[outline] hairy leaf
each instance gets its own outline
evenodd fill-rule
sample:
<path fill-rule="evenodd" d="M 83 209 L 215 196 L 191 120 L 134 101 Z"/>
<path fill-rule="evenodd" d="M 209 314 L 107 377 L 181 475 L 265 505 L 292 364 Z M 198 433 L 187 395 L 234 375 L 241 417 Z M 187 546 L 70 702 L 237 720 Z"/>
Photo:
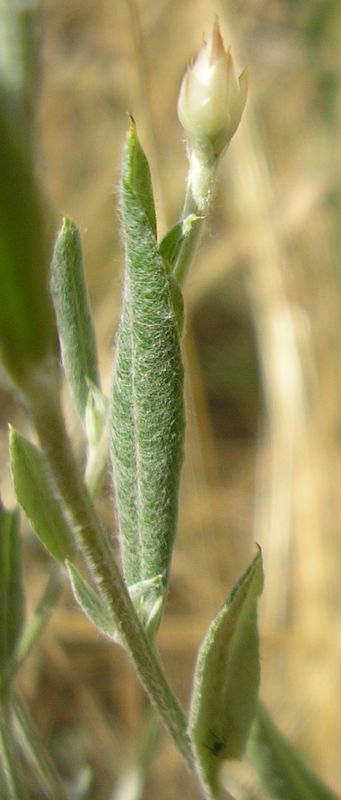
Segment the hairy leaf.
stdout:
<path fill-rule="evenodd" d="M 159 247 L 159 251 L 171 271 L 174 268 L 181 249 L 186 243 L 186 242 L 196 229 L 199 228 L 203 218 L 194 214 L 189 214 L 189 215 L 177 223 L 174 227 L 169 230 L 160 243 Z"/>
<path fill-rule="evenodd" d="M 23 509 L 31 524 L 32 528 L 53 558 L 63 563 L 66 557 L 72 557 L 74 546 L 72 532 L 56 488 L 51 477 L 47 463 L 41 450 L 28 441 L 12 428 L 10 438 L 10 451 L 11 467 L 14 487 L 18 503 Z"/>
<path fill-rule="evenodd" d="M 263 574 L 261 553 L 259 552 L 252 563 L 235 586 L 212 622 L 200 650 L 195 671 L 190 713 L 190 730 L 199 770 L 205 783 L 213 793 L 217 791 L 218 770 L 221 762 L 226 759 L 234 759 L 240 757 L 244 749 L 253 717 L 255 712 L 259 683 L 259 667 L 257 617 L 257 599 L 262 589 Z"/>
<path fill-rule="evenodd" d="M 184 239 L 182 222 L 178 222 L 174 227 L 169 230 L 160 243 L 159 247 L 159 251 L 162 257 L 171 270 Z"/>
<path fill-rule="evenodd" d="M 56 312 L 58 329 L 61 345 L 64 370 L 70 387 L 75 406 L 83 423 L 89 390 L 89 381 L 99 387 L 99 379 L 95 335 L 92 322 L 87 291 L 84 274 L 81 242 L 78 229 L 74 222 L 66 217 L 56 242 L 51 268 L 51 285 L 52 295 Z"/>
<path fill-rule="evenodd" d="M 176 523 L 179 476 L 183 453 L 184 420 L 183 399 L 183 375 L 178 324 L 178 310 L 174 302 L 174 289 L 157 246 L 151 184 L 148 165 L 132 124 L 127 140 L 123 161 L 121 199 L 121 207 L 126 258 L 123 305 L 117 336 L 116 361 L 112 402 L 112 440 L 111 445 L 124 574 L 128 587 L 164 575 L 163 592 L 166 584 Z"/>

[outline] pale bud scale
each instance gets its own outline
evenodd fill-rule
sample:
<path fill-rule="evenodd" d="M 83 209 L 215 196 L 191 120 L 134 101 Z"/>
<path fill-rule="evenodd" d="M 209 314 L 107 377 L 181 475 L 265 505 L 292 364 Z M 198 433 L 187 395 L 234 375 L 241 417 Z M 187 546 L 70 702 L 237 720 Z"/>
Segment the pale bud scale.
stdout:
<path fill-rule="evenodd" d="M 211 36 L 203 45 L 192 65 L 188 68 L 181 85 L 178 103 L 178 115 L 187 135 L 190 149 L 202 163 L 208 163 L 217 159 L 229 142 L 238 127 L 245 104 L 247 93 L 247 75 L 245 71 L 238 78 L 230 51 L 225 49 L 218 21 L 216 18 Z"/>

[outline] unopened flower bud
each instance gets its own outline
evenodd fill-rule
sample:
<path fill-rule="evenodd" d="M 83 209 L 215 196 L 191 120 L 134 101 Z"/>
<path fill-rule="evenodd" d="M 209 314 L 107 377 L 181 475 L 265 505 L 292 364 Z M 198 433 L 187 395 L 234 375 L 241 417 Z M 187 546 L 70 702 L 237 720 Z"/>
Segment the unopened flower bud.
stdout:
<path fill-rule="evenodd" d="M 188 68 L 181 85 L 178 103 L 178 116 L 186 132 L 190 149 L 201 163 L 208 164 L 217 159 L 231 139 L 239 124 L 246 100 L 247 92 L 247 75 L 245 70 L 238 79 L 230 51 L 226 51 L 220 30 L 219 23 L 216 18 L 212 33 L 207 43 L 204 43 L 193 64 Z"/>

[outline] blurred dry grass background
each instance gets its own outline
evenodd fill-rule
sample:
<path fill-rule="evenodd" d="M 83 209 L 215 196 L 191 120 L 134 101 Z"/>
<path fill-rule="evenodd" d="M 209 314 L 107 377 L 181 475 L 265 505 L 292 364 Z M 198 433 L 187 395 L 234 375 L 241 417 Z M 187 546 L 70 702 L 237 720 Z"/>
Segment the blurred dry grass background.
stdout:
<path fill-rule="evenodd" d="M 215 0 L 43 0 L 42 79 L 38 126 L 41 143 L 41 167 L 57 220 L 64 211 L 74 217 L 82 232 L 90 291 L 98 335 L 104 385 L 109 386 L 115 324 L 119 305 L 122 267 L 116 188 L 127 110 L 133 114 L 152 169 L 161 232 L 176 221 L 182 202 L 186 163 L 182 134 L 176 115 L 177 92 L 182 71 L 218 12 L 225 37 L 250 75 L 250 98 L 243 122 L 221 166 L 217 197 L 196 262 L 186 285 L 187 321 L 184 348 L 188 372 L 187 401 L 187 457 L 183 477 L 181 513 L 168 608 L 158 641 L 170 677 L 183 700 L 188 699 L 194 655 L 211 616 L 248 561 L 255 538 L 264 548 L 266 583 L 261 607 L 262 693 L 278 723 L 336 792 L 341 792 L 341 536 L 340 321 L 341 297 L 339 252 L 341 215 L 341 6 L 339 0 Z M 90 798 L 106 800 L 123 766 L 132 758 L 139 730 L 143 698 L 122 652 L 103 643 L 66 595 L 19 679 L 40 731 L 63 772 L 70 777 L 87 761 L 95 771 Z M 162 737 L 147 779 L 144 800 L 197 796 L 171 744 Z M 34 547 L 28 554 L 29 605 L 39 594 L 49 565 Z M 235 796 L 262 799 L 262 794 L 246 769 L 235 773 L 248 789 Z M 101 501 L 108 523 L 112 525 L 110 497 Z"/>

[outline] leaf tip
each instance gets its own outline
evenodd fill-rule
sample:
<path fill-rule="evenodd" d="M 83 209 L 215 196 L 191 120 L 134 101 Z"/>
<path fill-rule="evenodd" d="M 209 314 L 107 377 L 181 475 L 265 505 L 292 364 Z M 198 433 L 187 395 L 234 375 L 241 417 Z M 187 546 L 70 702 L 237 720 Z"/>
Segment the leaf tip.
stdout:
<path fill-rule="evenodd" d="M 63 233 L 66 232 L 72 227 L 73 223 L 72 219 L 67 215 L 65 214 L 62 219 L 62 231 Z"/>

